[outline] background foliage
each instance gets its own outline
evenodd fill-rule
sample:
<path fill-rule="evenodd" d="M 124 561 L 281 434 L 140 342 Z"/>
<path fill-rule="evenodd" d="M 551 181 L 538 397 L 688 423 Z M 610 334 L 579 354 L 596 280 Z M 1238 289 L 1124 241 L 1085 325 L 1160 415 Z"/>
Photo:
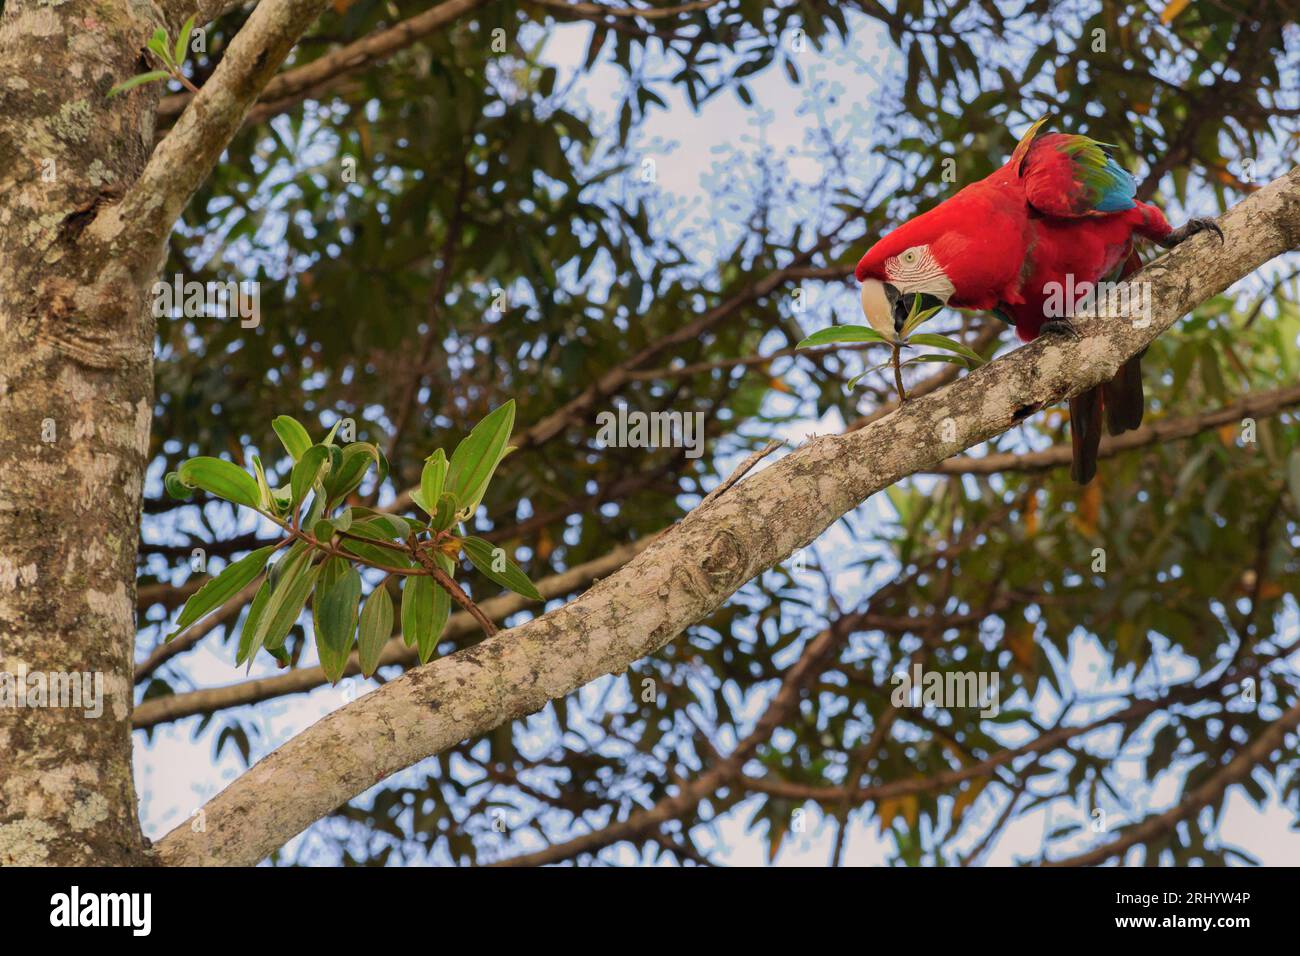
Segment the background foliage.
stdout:
<path fill-rule="evenodd" d="M 388 454 L 396 488 L 412 488 L 431 449 L 452 446 L 487 412 L 513 397 L 524 442 L 500 467 L 477 522 L 536 582 L 662 530 L 767 439 L 840 429 L 888 405 L 893 385 L 882 373 L 844 390 L 873 351 L 778 354 L 833 320 L 854 321 L 850 268 L 876 235 L 997 167 L 1036 117 L 1110 143 L 1172 220 L 1217 211 L 1294 164 L 1300 139 L 1300 39 L 1289 4 L 1278 2 L 854 2 L 719 0 L 637 17 L 551 2 L 488 3 L 384 63 L 364 63 L 317 97 L 247 125 L 172 237 L 168 275 L 260 280 L 262 321 L 161 319 L 151 488 L 142 543 L 140 657 L 160 642 L 188 588 L 190 548 L 203 546 L 216 568 L 272 539 L 271 529 L 236 520 L 226 504 L 168 500 L 159 479 L 190 455 L 277 458 L 271 418 L 286 411 L 321 432 L 343 416 Z M 1235 423 L 1111 457 L 1083 491 L 1060 469 L 917 477 L 864 504 L 797 561 L 774 569 L 656 655 L 521 722 L 426 762 L 340 810 L 280 857 L 290 863 L 492 862 L 582 837 L 548 859 L 718 861 L 720 820 L 751 826 L 773 857 L 805 821 L 849 821 L 831 857 L 915 864 L 984 862 L 1021 819 L 1043 830 L 1028 859 L 1066 857 L 1187 796 L 1298 697 L 1285 655 L 1295 640 L 1300 422 L 1286 409 L 1259 418 L 1255 443 Z M 1148 421 L 1186 419 L 1297 381 L 1299 318 L 1294 259 L 1203 305 L 1147 354 Z M 692 114 L 718 96 L 751 115 L 757 132 L 704 170 L 711 228 L 657 184 L 648 118 Z M 985 670 L 1001 676 L 1002 711 L 890 708 L 891 675 L 921 661 L 929 669 Z M 708 451 L 598 447 L 594 415 L 624 401 L 632 409 L 706 413 Z M 422 11 L 425 3 L 340 0 L 297 49 L 291 68 Z M 1217 837 L 1220 799 L 1144 841 L 1131 859 L 1213 863 L 1252 857 Z M 203 758 L 233 745 L 247 762 L 279 743 L 258 734 L 254 707 L 190 718 Z M 816 132 L 799 158 L 762 148 L 762 130 L 785 120 L 752 90 L 778 76 Z M 1299 758 L 1291 752 L 1241 781 L 1251 801 L 1300 813 Z M 1144 700 L 1146 711 L 946 782 L 946 777 L 1062 727 L 1078 727 Z M 1051 409 L 977 454 L 1043 448 L 1068 440 L 1063 410 Z M 932 325 L 990 354 L 1013 345 L 991 317 L 943 313 Z M 188 68 L 199 85 L 246 14 L 236 10 L 211 27 Z M 144 698 L 193 691 L 186 654 L 141 677 Z M 783 700 L 780 682 L 828 629 L 832 646 Z M 306 614 L 285 643 L 295 667 L 312 662 Z M 818 74 L 819 62 L 856 61 L 860 90 Z M 556 63 L 547 45 L 579 33 L 586 55 Z M 719 783 L 683 806 L 664 803 L 713 770 Z M 466 566 L 463 581 L 479 601 L 501 590 Z M 220 646 L 235 682 L 233 626 L 205 637 Z M 588 93 L 614 83 L 615 110 L 591 108 Z M 616 849 L 588 835 L 631 820 Z M 1240 679 L 1258 671 L 1257 704 L 1242 703 Z M 468 631 L 443 641 L 441 655 L 481 639 Z M 755 732 L 737 768 L 726 756 Z"/>

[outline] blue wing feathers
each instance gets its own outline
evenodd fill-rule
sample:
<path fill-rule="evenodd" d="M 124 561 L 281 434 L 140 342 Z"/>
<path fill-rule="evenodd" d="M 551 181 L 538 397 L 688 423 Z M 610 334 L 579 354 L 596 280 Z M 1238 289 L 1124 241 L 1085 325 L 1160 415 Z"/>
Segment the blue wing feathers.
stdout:
<path fill-rule="evenodd" d="M 1103 188 L 1099 199 L 1094 208 L 1101 212 L 1117 212 L 1133 208 L 1135 204 L 1136 184 L 1132 175 L 1113 160 L 1110 156 L 1106 154 L 1106 161 L 1103 175 L 1110 180 Z"/>
<path fill-rule="evenodd" d="M 1068 218 L 1125 211 L 1135 206 L 1136 184 L 1132 175 L 1114 160 L 1106 145 L 1079 134 L 1050 134 L 1037 139 L 1028 150 L 1023 163 L 1022 180 L 1030 203 L 1042 213 Z"/>

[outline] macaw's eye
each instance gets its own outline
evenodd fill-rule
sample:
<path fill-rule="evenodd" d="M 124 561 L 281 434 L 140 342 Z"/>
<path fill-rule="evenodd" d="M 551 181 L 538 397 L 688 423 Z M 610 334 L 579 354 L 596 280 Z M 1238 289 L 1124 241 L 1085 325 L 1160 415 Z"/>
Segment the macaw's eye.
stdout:
<path fill-rule="evenodd" d="M 903 254 L 903 261 L 909 264 L 915 263 L 917 257 L 916 251 L 910 250 Z"/>

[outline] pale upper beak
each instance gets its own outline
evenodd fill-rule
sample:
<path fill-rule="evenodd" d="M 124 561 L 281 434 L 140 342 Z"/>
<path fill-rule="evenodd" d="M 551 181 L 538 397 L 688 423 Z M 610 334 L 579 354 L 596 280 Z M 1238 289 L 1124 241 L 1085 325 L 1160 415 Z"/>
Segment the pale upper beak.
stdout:
<path fill-rule="evenodd" d="M 930 292 L 901 292 L 896 286 L 869 278 L 862 283 L 860 293 L 863 312 L 870 326 L 889 341 L 895 341 L 901 332 L 917 299 L 921 308 L 946 304 L 949 293 L 941 296 Z"/>
<path fill-rule="evenodd" d="M 863 311 L 869 325 L 882 336 L 891 341 L 895 340 L 899 329 L 895 326 L 894 309 L 897 298 L 897 290 L 874 279 L 867 279 L 862 283 L 860 292 Z M 894 295 L 892 301 L 887 290 L 892 291 Z"/>

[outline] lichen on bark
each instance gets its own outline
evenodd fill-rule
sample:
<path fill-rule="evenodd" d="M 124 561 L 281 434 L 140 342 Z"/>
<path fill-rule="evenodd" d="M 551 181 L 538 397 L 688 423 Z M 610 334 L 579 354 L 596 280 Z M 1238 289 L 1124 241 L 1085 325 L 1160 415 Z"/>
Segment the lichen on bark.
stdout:
<path fill-rule="evenodd" d="M 98 672 L 104 675 L 104 713 L 95 719 L 72 707 L 0 708 L 0 864 L 138 864 L 150 861 L 138 822 L 132 774 L 130 720 L 134 635 L 134 578 L 140 492 L 148 450 L 153 325 L 141 291 L 86 234 L 86 225 L 140 173 L 149 151 L 141 132 L 158 93 L 108 100 L 111 85 L 134 72 L 144 40 L 155 27 L 132 6 L 105 2 L 8 0 L 0 24 L 0 183 L 0 385 L 0 670 L 35 672 Z"/>

